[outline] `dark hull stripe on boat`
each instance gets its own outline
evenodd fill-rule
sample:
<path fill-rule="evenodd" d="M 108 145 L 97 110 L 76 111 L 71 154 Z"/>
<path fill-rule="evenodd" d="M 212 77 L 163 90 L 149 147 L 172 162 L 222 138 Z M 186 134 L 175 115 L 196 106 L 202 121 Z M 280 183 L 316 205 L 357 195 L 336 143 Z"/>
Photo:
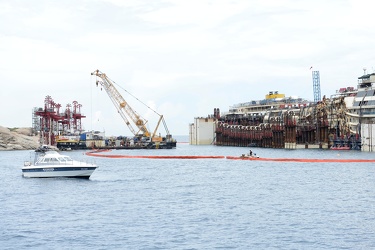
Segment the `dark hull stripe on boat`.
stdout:
<path fill-rule="evenodd" d="M 97 168 L 95 167 L 58 167 L 50 168 L 52 167 L 48 167 L 44 168 L 36 168 L 22 169 L 22 172 L 56 172 L 73 171 L 79 171 L 90 170 L 94 170 Z"/>

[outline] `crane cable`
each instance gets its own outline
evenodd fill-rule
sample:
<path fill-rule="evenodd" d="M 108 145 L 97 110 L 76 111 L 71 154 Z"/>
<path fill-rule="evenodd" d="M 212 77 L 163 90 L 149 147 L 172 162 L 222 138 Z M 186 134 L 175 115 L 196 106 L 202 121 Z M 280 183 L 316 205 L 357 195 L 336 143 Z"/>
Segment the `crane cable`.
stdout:
<path fill-rule="evenodd" d="M 140 100 L 135 96 L 129 92 L 124 88 L 118 84 L 114 81 L 107 77 L 109 79 L 116 85 L 120 88 L 126 92 L 131 96 L 141 103 L 155 113 L 160 116 L 161 116 L 160 114 L 146 104 L 142 101 Z"/>
<path fill-rule="evenodd" d="M 114 84 L 126 92 L 135 99 L 152 111 L 160 117 L 162 118 L 162 121 L 167 133 L 168 134 L 169 134 L 169 130 L 164 119 L 164 116 L 163 116 L 149 106 L 145 103 L 132 94 L 124 88 L 111 79 L 106 75 L 104 76 Z M 133 111 L 137 113 L 139 113 L 134 110 Z"/>
<path fill-rule="evenodd" d="M 141 103 L 156 114 L 160 117 L 162 117 L 162 121 L 165 129 L 166 129 L 167 135 L 169 135 L 169 130 L 167 126 L 165 121 L 164 116 L 163 116 L 146 104 L 142 101 L 140 100 L 135 96 L 129 92 L 124 88 L 112 80 L 110 79 L 113 83 L 126 92 L 131 96 Z M 107 78 L 109 79 L 108 76 Z"/>

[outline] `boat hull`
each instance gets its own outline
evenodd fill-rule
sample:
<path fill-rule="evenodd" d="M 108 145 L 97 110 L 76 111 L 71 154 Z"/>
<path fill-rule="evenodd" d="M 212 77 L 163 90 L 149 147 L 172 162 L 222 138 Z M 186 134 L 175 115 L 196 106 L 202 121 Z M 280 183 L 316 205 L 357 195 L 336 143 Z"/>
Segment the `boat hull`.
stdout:
<path fill-rule="evenodd" d="M 80 178 L 90 178 L 91 174 L 95 171 L 96 167 L 28 167 L 22 169 L 22 173 L 23 177 L 32 178 L 48 178 L 59 177 Z"/>
<path fill-rule="evenodd" d="M 348 147 L 332 147 L 329 149 L 334 150 L 349 150 L 352 148 Z"/>

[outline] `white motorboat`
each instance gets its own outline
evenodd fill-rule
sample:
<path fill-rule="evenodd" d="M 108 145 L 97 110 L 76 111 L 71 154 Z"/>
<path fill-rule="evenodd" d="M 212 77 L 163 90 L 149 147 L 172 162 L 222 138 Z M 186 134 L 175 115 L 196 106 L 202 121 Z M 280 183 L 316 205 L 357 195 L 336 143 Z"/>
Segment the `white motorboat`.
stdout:
<path fill-rule="evenodd" d="M 69 156 L 60 154 L 56 151 L 51 149 L 44 145 L 35 151 L 35 155 L 34 162 L 29 161 L 25 161 L 22 169 L 22 173 L 24 177 L 37 178 L 60 177 L 89 178 L 94 171 L 97 167 L 97 165 L 85 162 L 73 160 Z"/>
<path fill-rule="evenodd" d="M 258 158 L 260 157 L 255 154 L 243 154 L 239 157 L 242 158 Z"/>

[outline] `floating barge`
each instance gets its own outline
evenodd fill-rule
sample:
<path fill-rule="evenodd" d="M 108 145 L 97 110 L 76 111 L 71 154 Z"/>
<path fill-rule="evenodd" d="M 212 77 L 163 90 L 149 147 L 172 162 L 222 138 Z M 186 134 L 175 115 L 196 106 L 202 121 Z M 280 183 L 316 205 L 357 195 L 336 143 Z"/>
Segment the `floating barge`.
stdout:
<path fill-rule="evenodd" d="M 56 143 L 57 148 L 61 150 L 93 149 L 171 149 L 176 147 L 176 141 L 172 139 L 163 138 L 161 142 L 153 142 L 152 144 L 149 138 L 131 137 L 122 137 L 124 136 L 106 138 L 103 132 L 95 131 L 81 133 L 79 136 L 57 136 Z"/>
<path fill-rule="evenodd" d="M 111 137 L 107 138 L 103 132 L 93 131 L 86 132 L 83 130 L 81 120 L 86 117 L 81 112 L 82 105 L 75 101 L 71 104 L 67 104 L 65 110 L 60 110 L 62 106 L 54 101 L 51 96 L 46 96 L 44 102 L 44 107 L 34 107 L 32 115 L 32 128 L 34 134 L 39 134 L 41 144 L 55 146 L 61 150 L 94 149 L 92 148 L 101 149 L 171 149 L 176 147 L 176 141 L 169 135 L 162 137 L 157 141 L 152 141 L 150 137 L 141 136 L 123 137 L 125 136 Z"/>

